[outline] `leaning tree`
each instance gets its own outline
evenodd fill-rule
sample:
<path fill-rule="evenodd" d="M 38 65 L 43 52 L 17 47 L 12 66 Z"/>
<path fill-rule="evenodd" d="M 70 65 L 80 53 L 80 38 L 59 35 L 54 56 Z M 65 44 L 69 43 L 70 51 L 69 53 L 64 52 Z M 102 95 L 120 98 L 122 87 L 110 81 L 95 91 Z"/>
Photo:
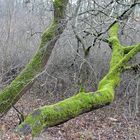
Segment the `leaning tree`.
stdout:
<path fill-rule="evenodd" d="M 39 134 L 43 129 L 52 126 L 57 125 L 75 117 L 81 114 L 101 107 L 111 103 L 114 99 L 115 93 L 115 89 L 120 83 L 120 77 L 122 73 L 129 67 L 127 65 L 129 60 L 133 58 L 140 50 L 140 43 L 130 46 L 125 46 L 121 44 L 119 37 L 120 21 L 125 20 L 128 15 L 132 13 L 134 7 L 140 3 L 136 0 L 129 5 L 120 15 L 115 14 L 109 16 L 115 17 L 113 21 L 111 21 L 109 26 L 104 31 L 97 34 L 94 39 L 93 44 L 98 40 L 104 41 L 109 44 L 109 45 L 112 50 L 112 55 L 111 57 L 109 71 L 99 83 L 96 92 L 87 92 L 83 90 L 73 96 L 69 98 L 52 105 L 43 106 L 35 110 L 25 118 L 25 120 L 17 127 L 16 131 L 23 135 L 27 135 L 30 133 L 33 135 Z M 54 16 L 53 20 L 51 24 L 44 32 L 42 36 L 39 48 L 34 56 L 26 66 L 24 70 L 19 74 L 15 80 L 0 93 L 0 112 L 3 116 L 18 100 L 33 84 L 39 74 L 43 71 L 46 64 L 51 54 L 56 42 L 65 29 L 67 24 L 66 15 L 66 8 L 69 1 L 67 0 L 53 0 L 54 10 Z M 83 39 L 77 33 L 73 23 L 73 30 L 77 39 L 85 46 Z M 104 39 L 101 36 L 106 33 L 108 33 L 108 38 Z M 96 14 L 100 13 L 109 14 L 99 10 Z M 89 48 L 85 50 L 86 54 L 90 50 Z M 114 1 L 112 1 L 108 4 L 112 5 Z M 91 10 L 94 11 L 94 9 Z"/>

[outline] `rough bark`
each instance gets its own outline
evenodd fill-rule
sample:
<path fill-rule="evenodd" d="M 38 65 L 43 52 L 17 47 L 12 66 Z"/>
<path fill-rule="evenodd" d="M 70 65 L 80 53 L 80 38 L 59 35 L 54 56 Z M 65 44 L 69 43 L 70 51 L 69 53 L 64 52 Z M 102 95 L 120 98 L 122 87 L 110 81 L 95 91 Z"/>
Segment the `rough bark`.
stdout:
<path fill-rule="evenodd" d="M 23 94 L 31 87 L 35 80 L 35 77 L 42 71 L 48 60 L 54 47 L 56 42 L 59 38 L 66 26 L 65 13 L 66 8 L 68 1 L 69 0 L 56 0 L 53 2 L 54 8 L 54 18 L 51 24 L 44 32 L 41 38 L 40 46 L 39 47 L 36 53 L 30 61 L 14 81 L 12 81 L 10 85 L 6 87 L 3 91 L 0 92 L 0 115 L 2 115 L 8 111 L 18 100 L 22 95 Z"/>
<path fill-rule="evenodd" d="M 45 128 L 59 124 L 64 122 L 81 114 L 89 111 L 103 106 L 110 103 L 114 100 L 115 92 L 115 88 L 120 82 L 120 75 L 124 69 L 127 63 L 133 56 L 139 52 L 140 52 L 140 44 L 135 45 L 135 46 L 125 53 L 124 50 L 123 46 L 120 44 L 118 36 L 118 31 L 119 27 L 118 23 L 116 23 L 110 28 L 109 32 L 110 38 L 109 36 L 109 41 L 112 46 L 112 55 L 110 63 L 110 67 L 109 71 L 105 77 L 99 82 L 98 89 L 96 92 L 91 92 L 85 93 L 87 92 L 81 92 L 65 100 L 64 100 L 52 105 L 42 107 L 37 109 L 27 116 L 27 117 L 24 122 L 20 125 L 19 124 L 18 128 L 15 130 L 22 135 L 27 135 L 31 132 L 33 136 L 38 134 Z"/>

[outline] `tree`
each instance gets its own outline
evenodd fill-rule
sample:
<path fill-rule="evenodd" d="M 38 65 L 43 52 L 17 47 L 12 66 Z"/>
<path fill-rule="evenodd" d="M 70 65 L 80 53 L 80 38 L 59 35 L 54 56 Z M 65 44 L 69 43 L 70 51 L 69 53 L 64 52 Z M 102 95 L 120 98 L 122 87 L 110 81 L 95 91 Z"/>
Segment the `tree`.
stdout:
<path fill-rule="evenodd" d="M 93 92 L 87 92 L 83 90 L 71 97 L 67 99 L 57 103 L 53 105 L 45 106 L 37 109 L 27 116 L 23 123 L 17 128 L 17 132 L 27 136 L 30 132 L 33 135 L 40 133 L 44 128 L 56 125 L 62 123 L 83 113 L 87 112 L 91 110 L 96 109 L 111 103 L 114 99 L 116 86 L 118 86 L 120 82 L 120 76 L 122 72 L 129 68 L 127 66 L 128 61 L 136 55 L 140 50 L 140 43 L 132 46 L 123 46 L 120 42 L 118 34 L 120 25 L 119 21 L 123 19 L 123 17 L 138 3 L 134 2 L 120 15 L 115 19 L 105 31 L 109 33 L 109 37 L 103 41 L 107 42 L 112 49 L 112 56 L 110 62 L 110 67 L 108 72 L 100 82 L 99 82 L 97 91 Z M 21 94 L 31 86 L 34 81 L 36 77 L 44 67 L 58 38 L 63 31 L 66 26 L 66 22 L 63 27 L 60 26 L 65 17 L 65 11 L 68 1 L 58 0 L 54 0 L 54 20 L 51 26 L 44 32 L 40 46 L 38 51 L 31 61 L 17 78 L 0 94 L 0 99 L 1 103 L 0 108 L 0 112 L 3 113 L 7 112 L 10 107 L 16 102 Z M 104 33 L 104 31 L 96 36 L 94 42 L 98 39 L 103 39 L 99 37 Z"/>
<path fill-rule="evenodd" d="M 118 23 L 116 23 L 110 28 L 109 32 L 110 36 L 109 39 L 108 39 L 113 48 L 112 53 L 112 57 L 110 63 L 110 69 L 106 76 L 99 82 L 98 89 L 96 92 L 91 92 L 87 93 L 83 91 L 80 92 L 76 95 L 53 105 L 47 106 L 42 107 L 32 112 L 18 128 L 17 131 L 20 132 L 25 135 L 31 133 L 34 135 L 40 133 L 43 128 L 53 126 L 59 124 L 77 116 L 81 114 L 97 108 L 101 107 L 110 103 L 114 100 L 115 92 L 115 88 L 120 82 L 120 75 L 125 69 L 127 62 L 136 54 L 140 51 L 140 44 L 139 44 L 132 46 L 128 46 L 124 48 L 122 46 L 118 38 L 118 31 L 119 27 Z"/>
<path fill-rule="evenodd" d="M 51 24 L 44 32 L 41 38 L 41 42 L 38 50 L 34 56 L 24 69 L 13 82 L 0 93 L 0 113 L 2 114 L 7 112 L 18 100 L 27 90 L 31 87 L 39 73 L 42 71 L 48 60 L 54 47 L 56 42 L 59 38 L 66 26 L 65 13 L 66 6 L 68 2 L 68 0 L 60 0 L 62 1 L 57 0 L 53 2 L 55 10 L 54 13 L 54 18 Z"/>

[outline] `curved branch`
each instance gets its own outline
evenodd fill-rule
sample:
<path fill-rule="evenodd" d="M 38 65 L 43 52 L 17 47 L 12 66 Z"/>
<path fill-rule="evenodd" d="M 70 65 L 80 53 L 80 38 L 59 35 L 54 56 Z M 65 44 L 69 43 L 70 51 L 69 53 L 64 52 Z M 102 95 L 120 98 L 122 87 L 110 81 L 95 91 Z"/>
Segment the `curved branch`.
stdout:
<path fill-rule="evenodd" d="M 140 52 L 140 44 L 139 44 L 126 55 L 124 55 L 124 52 L 118 38 L 118 27 L 119 29 L 118 22 L 111 27 L 109 31 L 109 36 L 110 34 L 109 40 L 111 44 L 113 49 L 112 52 L 112 56 L 110 64 L 110 68 L 108 74 L 99 82 L 98 89 L 96 92 L 86 92 L 82 91 L 76 95 L 53 105 L 45 106 L 37 109 L 27 116 L 27 117 L 24 122 L 20 125 L 19 124 L 18 128 L 15 130 L 22 135 L 27 135 L 32 132 L 32 135 L 36 135 L 40 133 L 43 129 L 48 127 L 57 125 L 81 114 L 87 112 L 91 110 L 96 109 L 110 103 L 114 100 L 115 92 L 115 88 L 120 82 L 120 75 L 125 65 L 136 53 Z"/>

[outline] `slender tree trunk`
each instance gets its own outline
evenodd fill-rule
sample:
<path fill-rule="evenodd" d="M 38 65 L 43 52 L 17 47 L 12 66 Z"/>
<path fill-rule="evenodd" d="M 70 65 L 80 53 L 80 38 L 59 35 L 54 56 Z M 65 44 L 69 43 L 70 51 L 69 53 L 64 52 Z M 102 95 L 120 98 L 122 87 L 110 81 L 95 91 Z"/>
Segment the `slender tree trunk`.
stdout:
<path fill-rule="evenodd" d="M 65 13 L 68 0 L 56 0 L 53 2 L 54 8 L 54 18 L 51 24 L 44 32 L 41 38 L 41 42 L 39 47 L 36 53 L 30 61 L 14 81 L 2 91 L 0 93 L 0 115 L 2 115 L 8 111 L 18 100 L 32 85 L 34 82 L 37 75 L 41 72 L 48 61 L 56 42 L 59 38 L 66 26 L 66 15 Z"/>
<path fill-rule="evenodd" d="M 130 48 L 124 49 L 120 42 L 118 38 L 118 31 L 119 27 L 118 23 L 116 23 L 110 28 L 109 33 L 109 41 L 112 46 L 113 50 L 112 51 L 112 55 L 110 63 L 110 67 L 109 71 L 105 77 L 99 82 L 98 89 L 96 92 L 89 92 L 87 93 L 82 91 L 76 95 L 52 105 L 42 107 L 37 109 L 27 116 L 27 117 L 24 122 L 20 125 L 19 124 L 18 128 L 15 130 L 22 135 L 27 135 L 32 132 L 32 135 L 36 135 L 40 133 L 43 129 L 48 127 L 57 125 L 77 116 L 81 114 L 92 110 L 103 106 L 110 103 L 114 100 L 115 92 L 115 88 L 120 82 L 120 75 L 124 69 L 127 63 L 133 56 L 139 52 L 140 52 L 140 44 L 138 44 Z"/>

